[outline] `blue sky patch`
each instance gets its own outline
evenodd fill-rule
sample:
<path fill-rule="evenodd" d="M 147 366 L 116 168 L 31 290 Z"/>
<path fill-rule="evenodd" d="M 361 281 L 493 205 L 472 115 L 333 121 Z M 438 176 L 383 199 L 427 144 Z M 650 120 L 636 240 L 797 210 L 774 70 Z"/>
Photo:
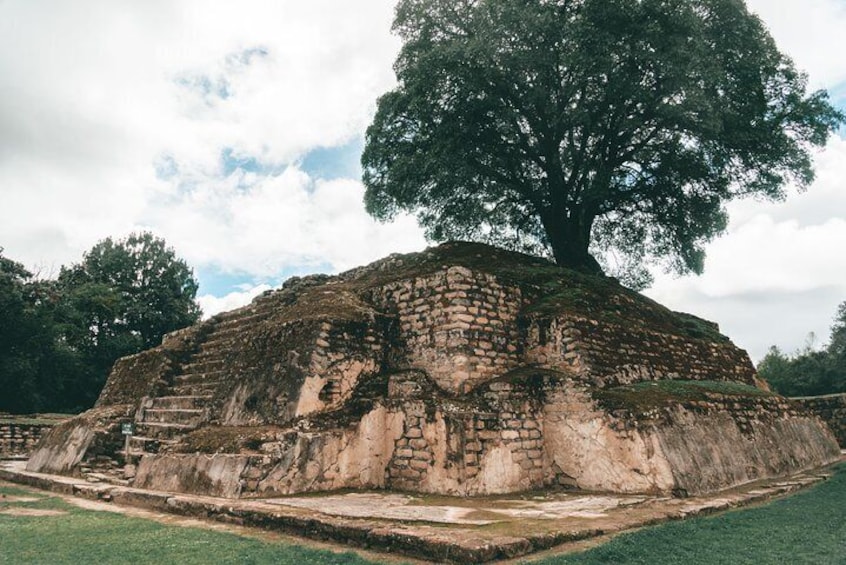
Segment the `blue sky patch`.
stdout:
<path fill-rule="evenodd" d="M 226 148 L 222 149 L 220 158 L 221 166 L 224 176 L 228 176 L 239 169 L 245 172 L 253 172 L 257 173 L 262 172 L 266 169 L 254 157 L 237 155 L 232 148 Z"/>
<path fill-rule="evenodd" d="M 262 46 L 245 49 L 239 52 L 230 54 L 226 58 L 226 63 L 228 67 L 243 66 L 248 66 L 253 63 L 254 60 L 264 58 L 269 55 L 269 49 Z"/>
<path fill-rule="evenodd" d="M 227 272 L 214 267 L 204 267 L 195 269 L 195 275 L 199 282 L 198 296 L 210 294 L 216 297 L 223 297 L 233 292 L 239 292 L 261 284 L 267 284 L 274 288 L 279 287 L 286 280 L 292 276 L 302 276 L 319 273 L 330 273 L 335 270 L 330 263 L 321 263 L 316 265 L 296 266 L 283 268 L 275 277 L 257 277 L 245 272 Z"/>
<path fill-rule="evenodd" d="M 357 137 L 343 145 L 331 147 L 317 148 L 306 154 L 302 160 L 300 168 L 312 178 L 328 180 L 343 178 L 360 179 L 362 174 L 360 162 L 361 156 L 364 146 L 364 138 Z"/>
<path fill-rule="evenodd" d="M 178 164 L 172 155 L 164 154 L 159 156 L 154 163 L 154 166 L 156 177 L 162 180 L 169 180 L 175 177 L 179 172 L 179 168 Z"/>
<path fill-rule="evenodd" d="M 188 90 L 199 94 L 208 104 L 211 98 L 217 98 L 223 100 L 228 99 L 231 95 L 230 86 L 225 77 L 213 77 L 203 74 L 193 74 L 187 73 L 180 76 L 175 80 L 176 84 Z"/>
<path fill-rule="evenodd" d="M 846 82 L 843 82 L 829 89 L 828 90 L 831 103 L 842 112 L 846 113 Z M 842 125 L 839 131 L 839 135 L 846 137 L 846 125 Z"/>

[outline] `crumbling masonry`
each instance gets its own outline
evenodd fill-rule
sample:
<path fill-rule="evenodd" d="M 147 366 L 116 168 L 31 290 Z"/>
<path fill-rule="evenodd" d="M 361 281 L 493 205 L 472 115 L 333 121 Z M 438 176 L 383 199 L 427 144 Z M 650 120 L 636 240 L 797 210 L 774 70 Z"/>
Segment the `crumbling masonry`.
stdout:
<path fill-rule="evenodd" d="M 136 487 L 237 497 L 262 496 L 341 489 L 387 489 L 460 495 L 484 495 L 555 487 L 631 493 L 705 493 L 832 463 L 841 454 L 832 434 L 819 419 L 759 383 L 749 358 L 707 321 L 671 311 L 609 279 L 565 271 L 542 260 L 478 244 L 451 243 L 416 254 L 392 257 L 340 275 L 296 278 L 244 307 L 167 336 L 160 347 L 118 361 L 95 408 L 53 430 L 30 459 L 27 469 L 75 473 L 99 458 L 121 458 L 120 422 L 135 421 L 130 457 L 138 470 L 128 476 Z"/>

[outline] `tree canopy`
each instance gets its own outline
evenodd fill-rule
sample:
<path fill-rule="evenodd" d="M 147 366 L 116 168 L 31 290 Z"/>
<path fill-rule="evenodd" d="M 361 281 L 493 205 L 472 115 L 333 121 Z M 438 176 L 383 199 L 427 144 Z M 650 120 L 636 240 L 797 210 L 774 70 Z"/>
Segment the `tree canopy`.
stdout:
<path fill-rule="evenodd" d="M 767 354 L 758 365 L 758 372 L 777 392 L 789 396 L 811 396 L 846 392 L 846 302 L 842 302 L 838 308 L 827 346 L 820 350 L 815 350 L 811 341 L 801 350 L 792 355 L 786 355 L 779 348 L 772 346 Z"/>
<path fill-rule="evenodd" d="M 788 182 L 805 188 L 813 178 L 811 147 L 822 145 L 844 117 L 830 105 L 825 91 L 807 94 L 807 79 L 778 48 L 760 20 L 737 0 L 399 0 L 393 28 L 405 42 L 395 64 L 398 86 L 380 98 L 362 158 L 367 211 L 382 220 L 402 211 L 415 212 L 429 239 L 474 239 L 553 256 L 558 264 L 588 270 L 600 270 L 591 250 L 614 250 L 637 265 L 646 257 L 661 258 L 676 272 L 702 271 L 703 244 L 726 228 L 725 203 L 733 198 L 752 195 L 773 199 L 784 197 Z"/>
<path fill-rule="evenodd" d="M 141 233 L 116 241 L 109 238 L 96 244 L 79 264 L 63 267 L 57 280 L 38 280 L 21 265 L 0 255 L 0 368 L 0 409 L 17 413 L 43 411 L 78 411 L 93 405 L 114 363 L 119 357 L 132 354 L 159 344 L 165 333 L 190 325 L 199 319 L 200 311 L 195 299 L 198 286 L 191 270 L 162 240 L 148 233 Z"/>
<path fill-rule="evenodd" d="M 63 400 L 69 391 L 84 375 L 84 367 L 77 353 L 65 341 L 61 325 L 55 320 L 58 303 L 54 283 L 38 280 L 20 264 L 3 256 L 0 248 L 0 355 L 0 410 L 19 413 L 59 409 L 69 407 Z"/>

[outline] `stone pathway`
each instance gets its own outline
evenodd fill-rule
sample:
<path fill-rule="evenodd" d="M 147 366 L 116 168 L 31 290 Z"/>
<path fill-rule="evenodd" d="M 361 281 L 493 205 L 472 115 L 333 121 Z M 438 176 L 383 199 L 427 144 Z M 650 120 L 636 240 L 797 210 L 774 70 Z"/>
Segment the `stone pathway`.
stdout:
<path fill-rule="evenodd" d="M 803 473 L 786 480 L 760 482 L 710 497 L 677 498 L 552 492 L 473 499 L 377 492 L 316 495 L 261 499 L 229 499 L 141 490 L 125 486 L 88 482 L 84 479 L 27 472 L 23 461 L 0 462 L 0 479 L 27 485 L 53 492 L 182 515 L 268 529 L 442 562 L 477 563 L 511 558 L 561 545 L 664 521 L 686 518 L 750 504 L 788 493 L 825 479 L 829 475 L 824 471 Z"/>

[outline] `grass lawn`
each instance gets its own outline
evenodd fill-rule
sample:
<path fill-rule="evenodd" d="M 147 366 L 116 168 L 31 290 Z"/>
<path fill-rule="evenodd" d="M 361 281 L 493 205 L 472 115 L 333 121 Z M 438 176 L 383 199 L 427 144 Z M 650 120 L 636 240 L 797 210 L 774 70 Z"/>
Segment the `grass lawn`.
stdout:
<path fill-rule="evenodd" d="M 108 512 L 83 510 L 54 497 L 11 487 L 0 487 L 0 564 L 125 564 L 200 564 L 227 563 L 250 564 L 364 564 L 371 563 L 352 553 L 335 553 L 283 543 L 274 543 L 223 532 L 161 524 L 154 521 Z M 39 511 L 60 511 L 60 515 L 48 516 L 20 515 Z M 18 497 L 30 498 L 38 496 L 38 500 L 19 502 Z M 10 510 L 16 513 L 11 515 L 2 513 Z"/>
<path fill-rule="evenodd" d="M 698 565 L 724 564 L 739 565 L 811 564 L 815 565 L 846 564 L 846 465 L 840 465 L 831 479 L 811 489 L 766 505 L 707 517 L 665 524 L 618 536 L 607 543 L 582 553 L 550 558 L 537 562 L 546 565 L 640 564 L 658 565 L 668 564 Z"/>
<path fill-rule="evenodd" d="M 169 525 L 114 513 L 83 510 L 52 496 L 12 487 L 0 487 L 0 563 L 34 563 L 57 564 L 67 563 L 202 564 L 226 563 L 323 564 L 365 564 L 370 562 L 352 553 L 333 553 L 286 543 L 243 537 L 230 533 Z M 670 523 L 618 536 L 607 543 L 581 553 L 553 557 L 535 562 L 550 565 L 589 564 L 733 564 L 846 564 L 846 465 L 841 465 L 833 478 L 811 489 L 767 505 L 708 517 Z M 36 516 L 45 511 L 59 511 L 57 516 Z"/>

